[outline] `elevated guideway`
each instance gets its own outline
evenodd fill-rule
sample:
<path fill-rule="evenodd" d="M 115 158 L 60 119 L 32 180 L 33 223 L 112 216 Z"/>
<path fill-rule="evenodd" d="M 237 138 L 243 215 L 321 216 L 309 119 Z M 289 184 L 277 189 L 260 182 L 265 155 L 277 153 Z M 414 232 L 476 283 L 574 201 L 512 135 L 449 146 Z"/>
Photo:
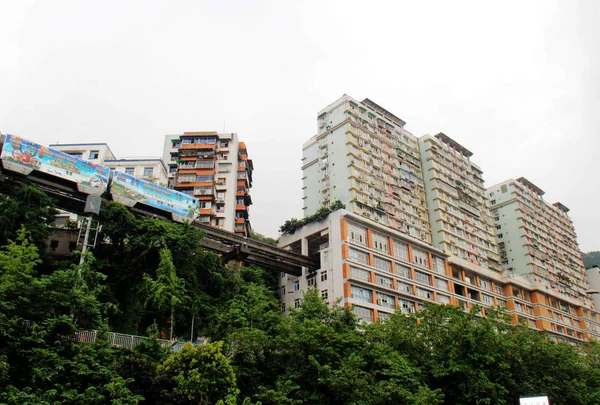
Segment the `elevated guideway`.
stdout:
<path fill-rule="evenodd" d="M 195 221 L 190 224 L 202 230 L 205 235 L 201 242 L 201 246 L 220 255 L 225 263 L 238 261 L 259 266 L 266 270 L 281 272 L 297 276 L 302 275 L 302 267 L 313 270 L 320 268 L 318 259 L 308 257 L 298 253 L 276 247 Z M 0 194 L 13 195 L 21 184 L 34 184 L 55 199 L 57 208 L 83 215 L 86 202 L 87 194 L 78 191 L 74 184 L 55 177 L 36 172 L 26 176 L 0 170 Z M 152 207 L 138 208 L 137 206 L 129 209 L 138 217 L 148 217 L 166 220 L 173 220 L 165 213 Z"/>

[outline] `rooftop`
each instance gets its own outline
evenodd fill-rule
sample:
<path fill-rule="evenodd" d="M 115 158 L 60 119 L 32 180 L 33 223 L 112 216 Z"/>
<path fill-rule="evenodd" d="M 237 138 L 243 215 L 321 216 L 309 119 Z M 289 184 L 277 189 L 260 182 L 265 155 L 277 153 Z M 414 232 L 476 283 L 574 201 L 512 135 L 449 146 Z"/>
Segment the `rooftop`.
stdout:
<path fill-rule="evenodd" d="M 366 97 L 361 103 L 366 106 L 372 109 L 390 120 L 400 127 L 405 127 L 403 126 L 407 123 L 377 104 Z"/>
<path fill-rule="evenodd" d="M 521 177 L 515 180 L 519 182 L 532 191 L 542 197 L 545 193 L 542 189 L 538 187 L 534 184 L 525 178 Z"/>
<path fill-rule="evenodd" d="M 441 132 L 436 135 L 435 134 L 435 138 L 446 144 L 466 157 L 469 158 L 473 155 L 473 153 L 445 134 Z"/>

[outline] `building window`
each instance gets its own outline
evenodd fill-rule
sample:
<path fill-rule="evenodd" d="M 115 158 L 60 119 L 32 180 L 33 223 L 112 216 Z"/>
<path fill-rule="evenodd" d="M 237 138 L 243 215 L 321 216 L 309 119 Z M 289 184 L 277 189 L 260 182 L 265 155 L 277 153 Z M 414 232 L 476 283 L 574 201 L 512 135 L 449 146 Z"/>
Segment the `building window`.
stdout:
<path fill-rule="evenodd" d="M 450 297 L 446 296 L 448 295 L 438 294 L 437 297 L 437 302 L 440 304 L 450 304 Z"/>
<path fill-rule="evenodd" d="M 423 267 L 428 267 L 428 255 L 427 253 L 416 248 L 413 248 L 413 263 L 417 264 Z"/>
<path fill-rule="evenodd" d="M 154 173 L 154 168 L 152 167 L 144 167 L 144 177 L 152 177 L 152 176 Z"/>
<path fill-rule="evenodd" d="M 228 148 L 229 144 L 230 143 L 226 140 L 221 140 L 220 143 L 220 147 L 223 148 Z"/>
<path fill-rule="evenodd" d="M 392 279 L 378 275 L 376 275 L 376 284 L 381 285 L 388 288 L 392 288 Z"/>
<path fill-rule="evenodd" d="M 394 256 L 401 259 L 405 261 L 409 261 L 408 254 L 408 247 L 406 243 L 399 242 L 395 240 L 393 241 L 394 251 Z"/>
<path fill-rule="evenodd" d="M 307 279 L 307 283 L 308 287 L 312 287 L 315 286 L 316 282 L 316 278 L 314 277 L 312 277 Z"/>
<path fill-rule="evenodd" d="M 327 281 L 327 271 L 322 271 L 320 276 L 321 278 L 320 277 L 321 282 Z"/>
<path fill-rule="evenodd" d="M 436 287 L 439 289 L 446 291 L 448 291 L 448 282 L 445 280 L 441 280 L 443 279 L 436 278 Z"/>
<path fill-rule="evenodd" d="M 50 250 L 54 252 L 55 251 L 56 251 L 59 245 L 59 241 L 57 240 L 52 240 L 50 243 Z"/>
<path fill-rule="evenodd" d="M 393 297 L 385 294 L 378 293 L 377 296 L 377 304 L 388 308 L 395 308 L 395 301 Z"/>
<path fill-rule="evenodd" d="M 349 250 L 349 256 L 350 260 L 352 260 L 362 264 L 368 264 L 368 255 L 365 253 L 352 248 L 350 249 Z"/>
<path fill-rule="evenodd" d="M 372 303 L 372 298 L 373 294 L 371 290 L 366 289 L 355 286 L 352 286 L 351 290 L 352 298 L 358 301 L 369 303 Z"/>
<path fill-rule="evenodd" d="M 396 274 L 402 277 L 410 279 L 411 277 L 409 268 L 398 264 L 396 264 Z"/>
<path fill-rule="evenodd" d="M 433 270 L 437 273 L 442 274 L 446 273 L 445 272 L 444 260 L 443 259 L 436 256 L 433 256 Z"/>
<path fill-rule="evenodd" d="M 134 167 L 126 167 L 125 170 L 125 174 L 132 175 L 134 175 L 135 169 Z"/>
<path fill-rule="evenodd" d="M 356 279 L 365 281 L 369 282 L 370 280 L 370 272 L 366 270 L 360 269 L 353 267 L 351 267 L 351 277 Z"/>
<path fill-rule="evenodd" d="M 300 290 L 300 285 L 298 280 L 296 280 L 295 282 L 294 280 L 293 287 L 293 291 L 296 292 Z"/>
<path fill-rule="evenodd" d="M 286 312 L 286 305 L 287 304 L 283 303 L 281 305 L 281 312 L 284 313 Z"/>
<path fill-rule="evenodd" d="M 300 304 L 300 299 L 295 299 L 294 302 L 294 308 L 299 309 L 301 305 Z"/>
<path fill-rule="evenodd" d="M 378 250 L 387 254 L 389 254 L 388 242 L 388 238 L 385 235 L 374 232 L 372 234 L 373 249 L 374 249 Z"/>
<path fill-rule="evenodd" d="M 415 271 L 415 280 L 421 283 L 429 285 L 431 284 L 431 280 L 430 276 L 424 273 L 417 271 Z"/>
<path fill-rule="evenodd" d="M 402 313 L 414 313 L 415 311 L 415 305 L 413 302 L 402 300 L 399 301 L 399 302 Z"/>
<path fill-rule="evenodd" d="M 373 320 L 373 311 L 370 309 L 358 306 L 353 306 L 353 313 L 362 320 L 368 322 L 372 322 Z"/>
<path fill-rule="evenodd" d="M 431 300 L 433 299 L 433 292 L 431 291 L 419 288 L 417 288 L 417 296 L 419 296 L 419 297 Z"/>
<path fill-rule="evenodd" d="M 367 241 L 366 232 L 366 228 L 356 225 L 352 223 L 348 223 L 348 229 L 349 239 L 350 241 L 364 245 L 366 245 Z"/>
<path fill-rule="evenodd" d="M 378 312 L 378 319 L 382 321 L 385 321 L 390 319 L 390 314 L 388 313 L 382 312 Z"/>
<path fill-rule="evenodd" d="M 228 153 L 221 153 L 218 155 L 218 159 L 221 160 L 228 160 Z"/>
<path fill-rule="evenodd" d="M 378 257 L 374 257 L 374 264 L 375 268 L 376 268 L 383 271 L 390 272 L 391 270 L 391 262 L 382 259 Z"/>
<path fill-rule="evenodd" d="M 91 150 L 89 154 L 89 159 L 91 160 L 95 160 L 99 158 L 99 151 L 97 150 Z"/>
<path fill-rule="evenodd" d="M 482 294 L 482 300 L 485 304 L 489 305 L 493 305 L 493 297 L 490 296 L 485 294 Z"/>
<path fill-rule="evenodd" d="M 325 300 L 329 299 L 328 298 L 328 290 L 326 289 L 322 290 L 321 291 L 321 298 L 323 298 Z"/>
<path fill-rule="evenodd" d="M 286 287 L 285 285 L 281 287 L 281 296 L 285 295 L 286 293 Z"/>
<path fill-rule="evenodd" d="M 66 152 L 70 155 L 76 158 L 82 159 L 83 157 L 83 153 L 81 152 Z"/>
<path fill-rule="evenodd" d="M 408 294 L 413 294 L 413 290 L 411 285 L 405 283 L 399 282 L 397 282 L 397 290 Z"/>

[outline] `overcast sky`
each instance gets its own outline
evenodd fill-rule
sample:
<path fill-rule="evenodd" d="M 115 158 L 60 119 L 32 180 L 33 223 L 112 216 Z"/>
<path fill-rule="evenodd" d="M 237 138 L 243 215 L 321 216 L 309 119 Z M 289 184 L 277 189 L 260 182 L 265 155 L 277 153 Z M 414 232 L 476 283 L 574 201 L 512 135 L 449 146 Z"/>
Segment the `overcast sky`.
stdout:
<path fill-rule="evenodd" d="M 483 169 L 487 186 L 523 175 L 545 191 L 548 202 L 560 201 L 570 208 L 583 251 L 600 250 L 600 178 L 598 174 L 600 147 L 600 1 L 323 1 L 79 1 L 0 1 L 0 131 L 19 135 L 40 143 L 107 142 L 117 156 L 161 155 L 164 135 L 199 130 L 238 132 L 255 164 L 251 221 L 254 230 L 273 237 L 285 219 L 302 216 L 301 144 L 316 133 L 316 112 L 346 93 L 359 100 L 368 97 L 407 122 L 406 128 L 417 136 L 442 131 L 475 153 L 471 159 Z"/>

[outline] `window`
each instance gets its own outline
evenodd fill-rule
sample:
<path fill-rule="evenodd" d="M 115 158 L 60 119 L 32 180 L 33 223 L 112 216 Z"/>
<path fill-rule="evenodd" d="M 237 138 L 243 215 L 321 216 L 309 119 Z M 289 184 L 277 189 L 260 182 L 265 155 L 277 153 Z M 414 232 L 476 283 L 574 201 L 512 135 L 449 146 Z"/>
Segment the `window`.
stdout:
<path fill-rule="evenodd" d="M 485 279 L 480 277 L 480 282 L 481 288 L 482 288 L 489 291 L 491 288 L 491 284 L 489 280 Z"/>
<path fill-rule="evenodd" d="M 378 275 L 375 276 L 376 282 L 376 284 L 389 288 L 392 288 L 393 284 L 392 283 L 392 279 Z"/>
<path fill-rule="evenodd" d="M 372 235 L 373 249 L 389 254 L 388 242 L 388 238 L 384 235 L 379 233 L 373 232 Z"/>
<path fill-rule="evenodd" d="M 395 308 L 395 302 L 394 297 L 385 294 L 379 293 L 377 295 L 377 303 L 378 305 L 390 308 Z"/>
<path fill-rule="evenodd" d="M 284 313 L 285 313 L 286 309 L 286 305 L 287 304 L 283 303 L 281 305 L 281 312 Z"/>
<path fill-rule="evenodd" d="M 225 140 L 221 140 L 220 143 L 220 147 L 223 148 L 228 148 L 229 144 L 229 141 Z"/>
<path fill-rule="evenodd" d="M 490 296 L 485 294 L 482 294 L 482 300 L 485 304 L 489 305 L 493 305 L 493 297 Z"/>
<path fill-rule="evenodd" d="M 364 245 L 366 245 L 367 238 L 366 235 L 366 228 L 360 226 L 352 223 L 348 223 L 348 229 L 349 239 L 350 241 Z"/>
<path fill-rule="evenodd" d="M 97 150 L 91 150 L 89 154 L 89 159 L 91 160 L 95 160 L 99 158 L 99 151 Z"/>
<path fill-rule="evenodd" d="M 174 148 L 179 149 L 181 144 L 181 141 L 179 140 L 173 140 L 172 143 L 172 148 Z"/>
<path fill-rule="evenodd" d="M 293 291 L 296 292 L 300 290 L 300 287 L 299 280 L 295 280 L 297 281 L 294 281 L 293 286 Z"/>
<path fill-rule="evenodd" d="M 395 267 L 396 269 L 396 274 L 402 277 L 410 279 L 411 277 L 409 268 L 398 264 L 397 263 Z"/>
<path fill-rule="evenodd" d="M 411 285 L 405 283 L 399 282 L 397 282 L 397 290 L 402 292 L 404 293 L 413 294 L 413 290 Z"/>
<path fill-rule="evenodd" d="M 218 159 L 221 160 L 228 160 L 228 153 L 221 153 L 218 155 Z"/>
<path fill-rule="evenodd" d="M 300 299 L 295 299 L 294 302 L 294 308 L 296 308 L 296 309 L 300 308 L 301 304 L 300 306 Z"/>
<path fill-rule="evenodd" d="M 281 294 L 282 296 L 286 294 L 286 287 L 285 285 L 281 287 Z"/>
<path fill-rule="evenodd" d="M 126 167 L 125 169 L 125 173 L 129 175 L 134 175 L 135 169 L 134 167 Z"/>
<path fill-rule="evenodd" d="M 55 251 L 57 250 L 59 243 L 59 241 L 57 240 L 52 240 L 50 244 L 50 250 L 54 252 Z"/>
<path fill-rule="evenodd" d="M 316 278 L 314 277 L 310 277 L 312 278 L 307 279 L 307 283 L 308 287 L 312 287 L 315 286 L 316 282 Z"/>
<path fill-rule="evenodd" d="M 326 289 L 322 290 L 321 291 L 321 298 L 323 298 L 325 300 L 329 299 L 328 298 L 328 290 Z"/>
<path fill-rule="evenodd" d="M 433 298 L 433 292 L 431 291 L 420 288 L 417 288 L 417 296 L 428 299 L 432 300 Z"/>
<path fill-rule="evenodd" d="M 430 276 L 424 273 L 417 271 L 415 271 L 415 280 L 421 283 L 422 283 L 430 285 L 431 284 L 431 280 Z"/>
<path fill-rule="evenodd" d="M 498 284 L 494 284 L 494 291 L 496 294 L 503 295 L 503 286 Z"/>
<path fill-rule="evenodd" d="M 356 261 L 356 262 L 364 264 L 368 264 L 368 256 L 366 253 L 351 248 L 349 251 L 350 260 Z"/>
<path fill-rule="evenodd" d="M 210 209 L 211 207 L 211 202 L 209 201 L 200 201 L 199 203 L 199 207 L 203 209 Z"/>
<path fill-rule="evenodd" d="M 352 286 L 351 290 L 352 298 L 358 301 L 370 303 L 372 302 L 373 292 L 370 290 L 355 286 Z"/>
<path fill-rule="evenodd" d="M 433 256 L 433 270 L 437 273 L 442 274 L 446 273 L 445 272 L 444 260 L 442 258 L 435 256 Z"/>
<path fill-rule="evenodd" d="M 399 303 L 402 313 L 414 313 L 415 311 L 415 305 L 413 302 L 402 300 L 400 300 Z"/>
<path fill-rule="evenodd" d="M 436 278 L 436 287 L 442 290 L 447 291 L 448 291 L 448 282 L 445 280 L 440 279 Z"/>
<path fill-rule="evenodd" d="M 217 185 L 226 185 L 226 178 L 218 178 L 217 181 Z"/>
<path fill-rule="evenodd" d="M 327 281 L 328 278 L 327 271 L 322 271 L 320 277 L 321 282 Z"/>
<path fill-rule="evenodd" d="M 375 268 L 376 268 L 383 271 L 390 272 L 391 270 L 391 262 L 382 259 L 376 256 L 374 258 L 374 264 Z"/>
<path fill-rule="evenodd" d="M 406 243 L 403 243 L 395 240 L 393 241 L 394 251 L 394 256 L 401 259 L 405 261 L 409 261 L 408 254 L 408 247 Z"/>
<path fill-rule="evenodd" d="M 448 296 L 440 294 L 438 294 L 437 297 L 437 302 L 441 304 L 448 304 L 450 303 L 450 299 Z"/>
<path fill-rule="evenodd" d="M 364 321 L 371 322 L 373 321 L 373 311 L 370 309 L 358 306 L 353 306 L 353 313 L 359 318 Z"/>
<path fill-rule="evenodd" d="M 83 153 L 81 152 L 66 152 L 70 155 L 76 158 L 82 159 L 83 157 Z"/>
<path fill-rule="evenodd" d="M 146 177 L 151 177 L 153 176 L 154 168 L 152 167 L 144 167 L 143 176 Z"/>
<path fill-rule="evenodd" d="M 351 267 L 351 277 L 357 279 L 365 281 L 370 281 L 370 272 L 366 270 L 360 269 L 353 267 Z"/>
<path fill-rule="evenodd" d="M 385 321 L 390 319 L 390 314 L 388 313 L 383 312 L 379 312 L 378 315 L 378 319 L 382 321 Z"/>
<path fill-rule="evenodd" d="M 428 267 L 428 254 L 425 252 L 419 249 L 415 248 L 413 248 L 413 263 L 417 264 L 424 267 Z"/>

